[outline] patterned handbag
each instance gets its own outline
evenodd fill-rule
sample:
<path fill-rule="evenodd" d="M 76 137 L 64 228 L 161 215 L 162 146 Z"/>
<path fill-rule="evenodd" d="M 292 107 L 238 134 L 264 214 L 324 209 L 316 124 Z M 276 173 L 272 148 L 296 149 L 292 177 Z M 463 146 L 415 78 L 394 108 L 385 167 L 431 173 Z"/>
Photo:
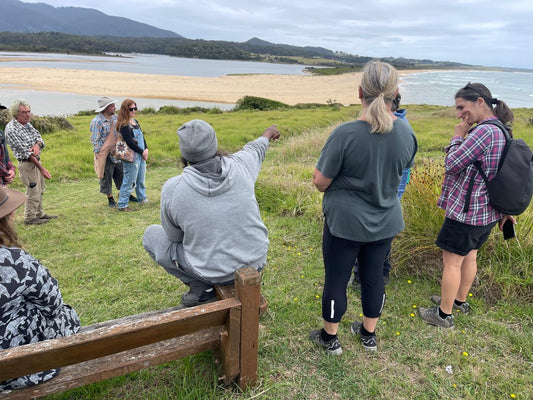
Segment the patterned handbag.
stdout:
<path fill-rule="evenodd" d="M 121 134 L 117 131 L 117 140 L 115 145 L 111 151 L 111 157 L 120 160 L 129 162 L 133 162 L 135 159 L 135 153 L 127 144 L 123 139 Z"/>

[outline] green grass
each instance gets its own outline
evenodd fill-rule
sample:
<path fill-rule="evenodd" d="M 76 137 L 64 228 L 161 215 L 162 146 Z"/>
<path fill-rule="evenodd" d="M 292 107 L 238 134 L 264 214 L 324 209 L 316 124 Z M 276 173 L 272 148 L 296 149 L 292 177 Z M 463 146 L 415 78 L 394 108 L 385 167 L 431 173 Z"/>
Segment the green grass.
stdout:
<path fill-rule="evenodd" d="M 43 226 L 23 226 L 21 210 L 16 217 L 17 229 L 26 249 L 48 267 L 59 282 L 65 301 L 77 309 L 84 325 L 132 314 L 177 305 L 186 287 L 154 263 L 142 248 L 141 239 L 146 226 L 159 222 L 160 189 L 166 180 L 180 172 L 176 128 L 191 118 L 204 118 L 215 127 L 222 148 L 232 152 L 276 122 L 282 133 L 282 140 L 271 145 L 256 186 L 257 197 L 270 237 L 268 264 L 263 273 L 262 290 L 270 305 L 260 322 L 258 385 L 247 391 L 219 386 L 212 353 L 205 353 L 50 397 L 54 399 L 370 399 L 482 399 L 531 398 L 533 383 L 533 282 L 532 207 L 519 218 L 518 241 L 504 242 L 501 233 L 495 230 L 479 255 L 479 275 L 471 292 L 472 315 L 456 317 L 456 329 L 448 333 L 426 325 L 416 315 L 416 308 L 429 305 L 429 296 L 438 293 L 441 268 L 440 253 L 433 243 L 444 217 L 435 204 L 442 178 L 442 149 L 448 142 L 456 122 L 451 108 L 431 106 L 407 106 L 408 116 L 419 138 L 420 149 L 410 184 L 403 200 L 407 229 L 394 241 L 392 281 L 387 288 L 387 303 L 377 329 L 379 352 L 369 356 L 349 333 L 349 324 L 360 317 L 361 307 L 357 292 L 349 291 L 349 307 L 338 332 L 345 353 L 340 357 L 330 357 L 309 342 L 308 331 L 321 325 L 321 298 L 323 285 L 321 195 L 311 184 L 311 174 L 322 146 L 334 125 L 358 115 L 358 107 L 179 115 L 143 114 L 138 118 L 145 132 L 150 149 L 146 182 L 150 204 L 132 213 L 119 213 L 108 208 L 106 198 L 98 192 L 98 181 L 94 176 L 88 126 L 92 116 L 76 116 L 68 119 L 75 129 L 48 134 L 42 161 L 55 177 L 48 183 L 44 199 L 44 211 L 61 217 Z M 515 134 L 533 144 L 533 127 L 526 122 L 531 110 L 517 110 Z M 14 187 L 22 188 L 18 179 Z M 449 365 L 454 373 L 445 372 Z"/>

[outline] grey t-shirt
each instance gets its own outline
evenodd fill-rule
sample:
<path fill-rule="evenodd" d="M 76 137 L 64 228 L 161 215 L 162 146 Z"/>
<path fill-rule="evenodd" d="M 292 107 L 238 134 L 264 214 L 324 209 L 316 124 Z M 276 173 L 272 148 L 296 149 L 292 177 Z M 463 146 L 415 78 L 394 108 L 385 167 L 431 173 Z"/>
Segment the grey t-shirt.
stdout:
<path fill-rule="evenodd" d="M 325 177 L 334 179 L 324 194 L 323 211 L 330 231 L 334 236 L 360 242 L 371 242 L 392 237 L 402 231 L 405 225 L 403 219 L 401 205 L 397 196 L 397 192 L 403 169 L 411 167 L 418 147 L 416 137 L 409 123 L 401 119 L 396 119 L 392 131 L 386 134 L 370 133 L 370 126 L 367 122 L 358 120 L 342 124 L 333 131 L 325 144 L 317 163 L 316 167 Z"/>

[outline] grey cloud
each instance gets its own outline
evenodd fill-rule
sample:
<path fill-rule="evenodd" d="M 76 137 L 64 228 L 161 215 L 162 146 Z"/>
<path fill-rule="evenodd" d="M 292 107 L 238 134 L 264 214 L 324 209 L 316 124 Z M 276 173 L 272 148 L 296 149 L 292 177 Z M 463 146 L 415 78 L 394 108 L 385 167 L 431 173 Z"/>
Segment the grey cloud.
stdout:
<path fill-rule="evenodd" d="M 389 0 L 377 0 L 362 2 L 350 0 L 291 2 L 286 0 L 257 1 L 238 0 L 112 0 L 96 3 L 92 0 L 24 0 L 35 2 L 45 2 L 54 6 L 68 5 L 95 8 L 108 14 L 122 16 L 174 31 L 190 39 L 245 41 L 254 36 L 276 43 L 283 43 L 300 46 L 321 46 L 336 51 L 344 51 L 359 55 L 404 57 L 454 61 L 471 64 L 497 65 L 502 62 L 507 66 L 531 67 L 533 63 L 533 25 L 530 20 L 533 13 L 533 1 L 521 0 L 488 3 L 480 0 L 411 0 L 404 2 Z"/>

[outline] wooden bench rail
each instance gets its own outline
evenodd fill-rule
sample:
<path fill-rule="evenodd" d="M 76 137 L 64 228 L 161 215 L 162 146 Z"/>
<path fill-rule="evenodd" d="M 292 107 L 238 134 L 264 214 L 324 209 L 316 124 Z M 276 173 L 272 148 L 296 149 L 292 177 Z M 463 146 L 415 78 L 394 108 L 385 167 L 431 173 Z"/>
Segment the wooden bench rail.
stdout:
<path fill-rule="evenodd" d="M 130 373 L 136 372 L 149 367 L 176 360 L 206 351 L 219 349 L 220 343 L 220 337 L 223 333 L 224 327 L 215 327 L 196 333 L 187 335 L 131 350 L 73 365 L 62 368 L 58 376 L 48 381 L 33 387 L 15 390 L 5 395 L 0 394 L 0 399 L 19 400 L 26 400 L 62 392 L 96 382 Z"/>
<path fill-rule="evenodd" d="M 159 341 L 177 337 L 213 326 L 222 326 L 226 320 L 229 309 L 240 306 L 240 301 L 236 298 L 219 301 L 196 307 L 171 311 L 144 319 L 141 315 L 131 321 L 121 324 L 115 324 L 101 328 L 84 331 L 74 335 L 3 350 L 0 362 L 0 381 L 21 376 L 27 374 L 70 365 L 154 343 Z"/>
<path fill-rule="evenodd" d="M 0 399 L 27 399 L 51 394 L 132 372 L 208 350 L 214 350 L 220 362 L 223 382 L 227 384 L 235 381 L 242 387 L 253 385 L 257 378 L 257 350 L 259 314 L 266 309 L 267 303 L 260 294 L 260 274 L 249 266 L 235 272 L 235 285 L 229 285 L 224 289 L 217 289 L 220 300 L 200 306 L 182 309 L 174 308 L 125 317 L 84 327 L 75 335 L 26 345 L 0 351 L 0 381 L 48 369 L 62 367 L 59 376 L 34 387 L 15 390 L 6 394 L 0 394 Z"/>

